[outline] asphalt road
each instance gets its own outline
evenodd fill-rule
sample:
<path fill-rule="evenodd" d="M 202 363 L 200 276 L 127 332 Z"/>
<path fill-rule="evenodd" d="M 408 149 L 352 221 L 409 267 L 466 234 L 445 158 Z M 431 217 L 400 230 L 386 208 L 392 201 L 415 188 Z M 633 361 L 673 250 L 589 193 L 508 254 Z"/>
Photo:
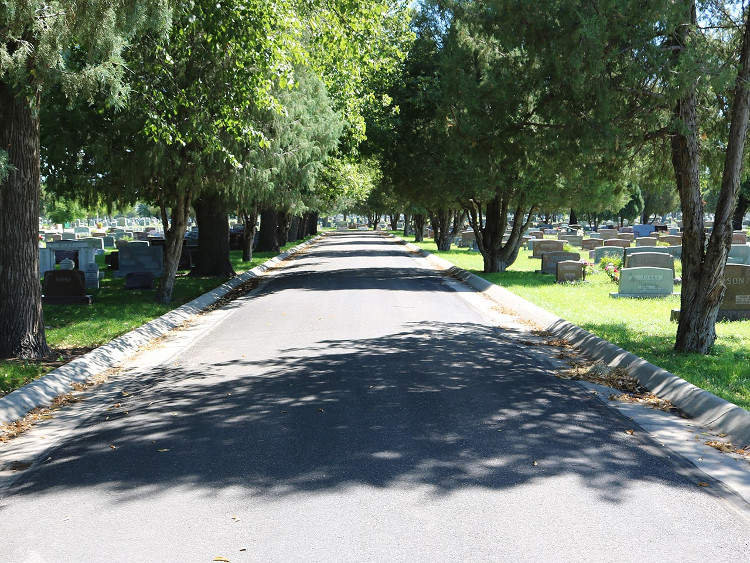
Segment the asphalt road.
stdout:
<path fill-rule="evenodd" d="M 331 235 L 272 274 L 259 289 L 202 319 L 200 335 L 166 354 L 145 355 L 130 377 L 90 393 L 87 399 L 17 441 L 50 441 L 44 454 L 0 495 L 0 561 L 206 561 L 221 557 L 231 561 L 746 561 L 750 552 L 750 521 L 736 506 L 699 485 L 701 474 L 651 445 L 627 420 L 586 394 L 577 384 L 553 377 L 554 361 L 542 347 L 529 345 L 522 329 L 497 326 L 498 315 L 482 309 L 475 293 L 435 271 L 394 242 L 374 233 L 352 232 Z"/>

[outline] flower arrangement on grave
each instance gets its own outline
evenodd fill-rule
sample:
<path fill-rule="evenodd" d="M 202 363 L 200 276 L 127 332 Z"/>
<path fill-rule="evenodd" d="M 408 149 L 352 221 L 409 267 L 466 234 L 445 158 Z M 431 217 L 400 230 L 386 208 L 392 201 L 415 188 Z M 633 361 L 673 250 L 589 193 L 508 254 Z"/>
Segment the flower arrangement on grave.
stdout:
<path fill-rule="evenodd" d="M 619 283 L 620 275 L 620 270 L 612 263 L 608 263 L 604 268 L 605 273 L 607 274 L 612 282 Z"/>
<path fill-rule="evenodd" d="M 587 260 L 581 258 L 581 262 L 583 265 L 584 278 L 588 277 L 590 275 L 595 273 L 596 269 L 595 265 L 591 262 Z"/>

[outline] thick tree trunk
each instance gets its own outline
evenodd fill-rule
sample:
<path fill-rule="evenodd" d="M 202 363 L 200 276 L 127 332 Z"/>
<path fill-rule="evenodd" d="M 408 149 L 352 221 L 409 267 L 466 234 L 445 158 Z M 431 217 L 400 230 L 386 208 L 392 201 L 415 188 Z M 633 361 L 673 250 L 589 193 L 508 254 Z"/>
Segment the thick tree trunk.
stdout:
<path fill-rule="evenodd" d="M 190 193 L 178 193 L 171 202 L 171 226 L 165 221 L 166 215 L 166 208 L 162 206 L 163 227 L 165 234 L 165 247 L 163 268 L 155 298 L 157 302 L 166 304 L 171 301 L 184 238 L 186 232 L 190 209 Z"/>
<path fill-rule="evenodd" d="M 410 235 L 411 230 L 411 217 L 409 214 L 405 214 L 404 217 L 404 235 L 402 236 L 406 237 Z"/>
<path fill-rule="evenodd" d="M 456 235 L 459 227 L 464 222 L 466 215 L 466 211 L 457 212 L 450 210 L 441 210 L 431 215 L 431 219 L 434 232 L 434 238 L 438 251 L 449 251 Z"/>
<path fill-rule="evenodd" d="M 317 211 L 306 213 L 306 221 L 307 227 L 305 232 L 305 236 L 314 236 L 318 234 L 318 230 L 319 212 Z"/>
<path fill-rule="evenodd" d="M 261 218 L 260 229 L 258 243 L 255 249 L 256 252 L 279 252 L 279 244 L 277 238 L 277 217 L 276 210 L 271 207 L 263 207 L 260 212 Z"/>
<path fill-rule="evenodd" d="M 374 230 L 376 230 L 381 218 L 381 214 L 373 212 L 372 212 L 367 215 L 368 221 L 368 226 Z"/>
<path fill-rule="evenodd" d="M 711 236 L 706 247 L 703 217 L 703 206 L 700 190 L 698 153 L 697 95 L 693 87 L 678 103 L 674 113 L 680 126 L 672 138 L 672 157 L 683 215 L 682 286 L 680 319 L 674 348 L 679 351 L 708 354 L 716 338 L 715 325 L 719 307 L 725 292 L 724 269 L 731 244 L 732 230 L 731 220 L 740 186 L 740 175 L 750 112 L 750 25 L 745 20 L 740 65 L 734 98 L 721 187 Z M 676 44 L 683 48 L 685 36 L 675 38 Z M 696 24 L 695 4 L 692 8 L 692 25 Z"/>
<path fill-rule="evenodd" d="M 301 221 L 301 217 L 295 214 L 291 219 L 289 229 L 288 241 L 293 242 L 298 240 L 304 236 L 300 232 L 304 226 Z"/>
<path fill-rule="evenodd" d="M 249 263 L 252 259 L 253 245 L 256 232 L 256 225 L 258 214 L 258 210 L 257 206 L 254 206 L 249 209 L 243 210 L 242 214 L 244 226 L 243 243 L 243 251 L 242 260 Z"/>
<path fill-rule="evenodd" d="M 390 226 L 392 231 L 398 230 L 397 229 L 397 225 L 400 214 L 398 212 L 394 211 L 389 214 Z"/>
<path fill-rule="evenodd" d="M 47 356 L 51 353 L 46 341 L 43 316 L 39 267 L 38 230 L 40 187 L 40 160 L 38 111 L 39 99 L 35 100 L 33 109 L 25 97 L 7 85 L 6 81 L 0 81 L 0 149 L 8 153 L 10 168 L 4 181 L 0 182 L 0 358 L 17 357 L 27 359 L 35 359 Z"/>
<path fill-rule="evenodd" d="M 277 211 L 277 224 L 276 235 L 279 248 L 278 250 L 289 242 L 289 233 L 292 220 L 292 214 L 285 211 Z"/>
<path fill-rule="evenodd" d="M 198 252 L 197 263 L 189 275 L 198 276 L 232 277 L 236 275 L 230 260 L 228 211 L 228 207 L 223 197 L 214 192 L 205 192 L 193 202 L 199 229 Z"/>
<path fill-rule="evenodd" d="M 479 204 L 474 200 L 468 210 L 470 223 L 475 233 L 476 242 L 483 259 L 483 271 L 487 273 L 504 272 L 517 258 L 522 240 L 522 233 L 529 225 L 533 212 L 533 206 L 527 212 L 524 208 L 524 198 L 520 200 L 514 212 L 510 236 L 504 245 L 503 240 L 507 225 L 508 207 L 508 201 L 503 197 L 497 195 L 488 203 L 485 213 L 485 221 L 482 225 L 482 210 Z M 525 222 L 523 216 L 527 216 Z"/>
<path fill-rule="evenodd" d="M 744 195 L 743 193 L 738 196 L 737 206 L 733 215 L 733 230 L 738 231 L 743 230 L 743 223 L 744 217 L 747 211 L 750 201 Z"/>
<path fill-rule="evenodd" d="M 426 217 L 424 214 L 416 214 L 412 217 L 414 218 L 414 222 L 415 242 L 423 242 L 424 238 L 424 232 Z"/>

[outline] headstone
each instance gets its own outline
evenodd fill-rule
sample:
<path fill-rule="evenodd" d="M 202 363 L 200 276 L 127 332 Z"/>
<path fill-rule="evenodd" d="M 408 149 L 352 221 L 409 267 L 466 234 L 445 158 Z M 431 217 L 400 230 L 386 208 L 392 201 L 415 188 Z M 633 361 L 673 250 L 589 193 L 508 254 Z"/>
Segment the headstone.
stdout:
<path fill-rule="evenodd" d="M 102 251 L 99 254 L 103 253 L 104 247 L 104 243 L 102 238 L 96 237 L 87 237 L 79 239 L 84 242 L 90 246 L 96 251 Z"/>
<path fill-rule="evenodd" d="M 463 248 L 468 247 L 473 247 L 475 240 L 475 232 L 472 230 L 461 231 L 461 242 L 458 246 Z"/>
<path fill-rule="evenodd" d="M 49 304 L 91 304 L 91 296 L 86 294 L 85 276 L 84 272 L 77 270 L 54 270 L 45 272 L 43 302 Z"/>
<path fill-rule="evenodd" d="M 644 237 L 639 237 L 635 239 L 636 247 L 645 246 L 657 246 L 658 239 L 650 236 Z"/>
<path fill-rule="evenodd" d="M 727 263 L 730 264 L 741 264 L 750 265 L 750 246 L 743 244 L 733 244 L 730 248 Z"/>
<path fill-rule="evenodd" d="M 633 225 L 632 229 L 634 234 L 636 238 L 649 236 L 655 229 L 654 225 L 650 224 L 639 224 L 637 225 Z"/>
<path fill-rule="evenodd" d="M 602 240 L 603 240 L 601 236 L 598 232 L 589 232 L 589 238 L 593 239 Z"/>
<path fill-rule="evenodd" d="M 161 275 L 163 264 L 163 248 L 137 245 L 129 245 L 119 250 L 119 269 L 113 273 L 115 277 L 124 277 L 131 272 L 150 272 L 156 277 Z"/>
<path fill-rule="evenodd" d="M 617 238 L 608 239 L 604 240 L 604 246 L 608 247 L 613 246 L 624 248 L 629 248 L 631 245 L 631 241 Z"/>
<path fill-rule="evenodd" d="M 115 238 L 111 236 L 103 236 L 102 239 L 104 248 L 115 248 Z"/>
<path fill-rule="evenodd" d="M 128 242 L 128 246 L 150 246 L 148 240 L 134 240 Z"/>
<path fill-rule="evenodd" d="M 533 242 L 533 253 L 531 258 L 541 258 L 543 252 L 559 252 L 563 251 L 564 241 L 554 240 L 538 240 L 530 241 L 530 245 Z"/>
<path fill-rule="evenodd" d="M 532 231 L 529 231 L 528 235 L 533 238 L 542 239 L 544 238 L 544 231 L 540 230 L 536 230 Z"/>
<path fill-rule="evenodd" d="M 547 228 L 549 229 L 544 229 L 544 234 L 547 235 L 555 236 L 557 233 L 557 229 L 553 228 Z"/>
<path fill-rule="evenodd" d="M 620 247 L 612 246 L 602 246 L 594 249 L 594 263 L 597 264 L 603 259 L 607 256 L 612 256 L 618 258 L 622 260 L 624 255 L 625 249 Z"/>
<path fill-rule="evenodd" d="M 659 242 L 666 243 L 672 246 L 677 246 L 682 244 L 682 237 L 679 235 L 660 235 L 658 241 Z"/>
<path fill-rule="evenodd" d="M 620 270 L 620 274 L 619 289 L 618 293 L 611 293 L 611 297 L 626 297 L 647 298 L 671 296 L 674 292 L 674 287 L 673 272 L 667 268 L 643 267 L 638 267 L 634 268 L 624 268 Z"/>
<path fill-rule="evenodd" d="M 70 271 L 75 269 L 75 262 L 73 259 L 69 258 L 65 258 L 60 261 L 60 269 L 63 270 Z"/>
<path fill-rule="evenodd" d="M 153 281 L 154 275 L 150 272 L 129 272 L 125 277 L 125 289 L 138 289 L 153 290 Z"/>
<path fill-rule="evenodd" d="M 557 268 L 557 263 L 563 261 L 580 261 L 580 254 L 578 253 L 559 251 L 549 251 L 543 253 L 541 257 L 542 261 L 541 270 L 542 273 L 556 274 Z"/>
<path fill-rule="evenodd" d="M 618 230 L 620 234 L 626 233 L 629 234 L 633 234 L 633 227 L 631 226 L 624 226 L 619 228 Z"/>
<path fill-rule="evenodd" d="M 561 261 L 556 264 L 556 281 L 559 283 L 570 282 L 584 279 L 583 264 L 579 261 Z"/>
<path fill-rule="evenodd" d="M 750 318 L 750 265 L 730 264 L 726 264 L 724 272 L 724 282 L 726 286 L 725 294 L 722 302 L 719 307 L 719 318 L 729 320 L 738 320 Z"/>
<path fill-rule="evenodd" d="M 100 286 L 99 281 L 99 266 L 95 263 L 89 263 L 84 271 L 85 279 L 85 285 L 87 289 L 99 289 Z"/>
<path fill-rule="evenodd" d="M 748 240 L 747 235 L 744 231 L 735 231 L 732 235 L 732 244 L 747 244 Z"/>
<path fill-rule="evenodd" d="M 55 251 L 47 248 L 39 248 L 39 268 L 43 277 L 46 272 L 55 269 Z"/>
<path fill-rule="evenodd" d="M 602 239 L 606 241 L 607 240 L 616 238 L 618 232 L 616 229 L 612 229 L 600 228 L 598 232 Z"/>
<path fill-rule="evenodd" d="M 618 239 L 628 240 L 629 241 L 633 241 L 635 237 L 634 233 L 629 233 L 619 232 L 617 236 Z"/>
<path fill-rule="evenodd" d="M 633 254 L 627 253 L 625 257 L 624 264 L 624 268 L 645 267 L 650 267 L 667 268 L 671 270 L 674 277 L 674 258 L 669 254 L 661 252 L 643 252 Z"/>
<path fill-rule="evenodd" d="M 572 246 L 582 248 L 583 235 L 575 235 L 569 234 L 567 235 L 558 235 L 559 240 L 565 241 Z"/>
<path fill-rule="evenodd" d="M 603 246 L 604 241 L 600 239 L 593 239 L 583 239 L 581 244 L 582 250 L 592 250 L 598 247 Z"/>
<path fill-rule="evenodd" d="M 64 240 L 76 240 L 76 238 L 75 233 L 71 232 L 63 232 L 61 235 L 61 239 Z"/>

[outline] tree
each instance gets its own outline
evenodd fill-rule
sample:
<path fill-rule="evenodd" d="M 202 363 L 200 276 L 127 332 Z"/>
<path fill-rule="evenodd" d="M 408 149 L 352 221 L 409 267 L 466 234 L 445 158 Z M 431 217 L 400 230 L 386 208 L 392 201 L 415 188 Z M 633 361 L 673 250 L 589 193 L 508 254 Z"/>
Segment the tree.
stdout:
<path fill-rule="evenodd" d="M 127 40 L 147 24 L 162 32 L 166 28 L 169 15 L 165 2 L 140 0 L 93 1 L 87 10 L 74 0 L 59 0 L 52 3 L 33 1 L 3 5 L 0 11 L 0 139 L 0 180 L 0 300 L 0 357 L 38 358 L 49 354 L 44 329 L 39 278 L 37 238 L 40 190 L 40 131 L 39 113 L 41 100 L 53 85 L 58 85 L 67 96 L 90 95 L 99 90 L 105 91 L 112 102 L 121 105 L 127 93 L 123 80 L 122 52 Z"/>

